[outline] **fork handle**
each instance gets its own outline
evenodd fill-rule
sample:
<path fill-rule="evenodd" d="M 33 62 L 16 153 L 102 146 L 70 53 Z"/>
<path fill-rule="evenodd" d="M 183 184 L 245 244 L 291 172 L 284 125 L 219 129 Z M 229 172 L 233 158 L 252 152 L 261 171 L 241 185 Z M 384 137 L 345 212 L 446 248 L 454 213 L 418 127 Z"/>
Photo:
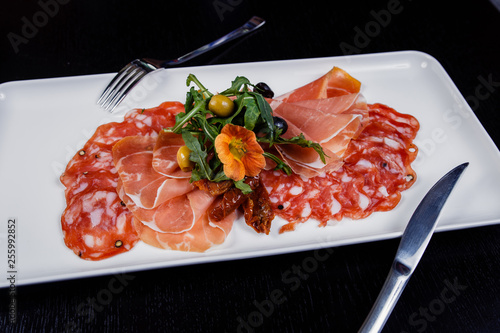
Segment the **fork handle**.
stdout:
<path fill-rule="evenodd" d="M 257 29 L 262 26 L 266 21 L 256 16 L 253 16 L 250 20 L 240 27 L 236 29 L 216 40 L 199 48 L 184 55 L 176 59 L 171 60 L 163 62 L 160 66 L 164 68 L 177 65 L 185 62 L 208 51 L 221 45 L 244 35 Z"/>

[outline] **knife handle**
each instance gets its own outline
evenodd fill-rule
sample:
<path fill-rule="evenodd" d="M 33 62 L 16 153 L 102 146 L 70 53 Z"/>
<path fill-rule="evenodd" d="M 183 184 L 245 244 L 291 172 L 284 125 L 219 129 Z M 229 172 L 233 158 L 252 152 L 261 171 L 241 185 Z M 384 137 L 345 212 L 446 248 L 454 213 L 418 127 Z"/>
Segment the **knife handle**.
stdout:
<path fill-rule="evenodd" d="M 401 263 L 395 262 L 392 267 L 386 280 L 369 314 L 365 320 L 358 333 L 373 333 L 381 331 L 393 309 L 404 289 L 411 274 L 406 266 L 402 265 Z"/>

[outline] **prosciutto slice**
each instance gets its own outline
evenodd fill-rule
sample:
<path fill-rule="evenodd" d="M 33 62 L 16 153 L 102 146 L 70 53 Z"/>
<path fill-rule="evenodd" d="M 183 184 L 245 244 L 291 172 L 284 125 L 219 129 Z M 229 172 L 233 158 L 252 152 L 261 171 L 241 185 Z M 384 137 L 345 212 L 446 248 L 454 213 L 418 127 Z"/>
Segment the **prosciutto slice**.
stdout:
<path fill-rule="evenodd" d="M 186 251 L 203 252 L 214 245 L 222 243 L 230 231 L 236 214 L 229 216 L 222 221 L 211 223 L 208 218 L 208 210 L 214 201 L 215 197 L 194 187 L 187 177 L 191 174 L 180 171 L 176 162 L 176 154 L 179 147 L 184 144 L 181 135 L 160 131 L 157 138 L 138 136 L 126 137 L 115 144 L 113 148 L 113 160 L 120 179 L 117 184 L 117 192 L 121 200 L 133 215 L 133 225 L 141 240 L 150 245 L 162 248 Z"/>
<path fill-rule="evenodd" d="M 123 139 L 114 145 L 113 150 L 113 160 L 123 184 L 124 191 L 138 207 L 148 209 L 154 208 L 159 206 L 166 201 L 189 192 L 194 188 L 187 179 L 173 179 L 157 172 L 153 167 L 153 152 L 156 142 L 156 138 L 137 136 L 131 136 Z"/>
<path fill-rule="evenodd" d="M 311 148 L 303 148 L 292 145 L 278 145 L 277 149 L 283 158 L 295 173 L 308 178 L 337 170 L 343 163 L 342 158 L 351 140 L 358 136 L 367 122 L 368 114 L 365 100 L 360 93 L 360 82 L 341 69 L 334 67 L 331 71 L 314 81 L 279 97 L 269 102 L 274 114 L 286 120 L 290 129 L 283 136 L 288 138 L 302 134 L 309 140 L 319 143 L 327 156 L 325 165 L 320 159 L 317 153 Z"/>
<path fill-rule="evenodd" d="M 156 172 L 174 178 L 181 178 L 185 179 L 191 177 L 191 173 L 182 171 L 178 165 L 177 160 L 177 152 L 179 148 L 185 145 L 182 135 L 178 134 L 161 131 L 156 141 L 153 154 L 152 166 Z"/>
<path fill-rule="evenodd" d="M 158 248 L 183 251 L 196 252 L 204 252 L 216 245 L 222 244 L 231 231 L 233 223 L 236 217 L 236 212 L 231 213 L 222 220 L 217 222 L 210 222 L 207 209 L 213 201 L 214 197 L 200 190 L 194 190 L 188 194 L 189 200 L 194 207 L 206 207 L 206 209 L 198 209 L 202 214 L 197 220 L 190 230 L 180 233 L 161 233 L 150 228 L 134 217 L 133 223 L 135 228 L 138 233 L 141 240 L 150 245 Z"/>
<path fill-rule="evenodd" d="M 361 85 L 360 81 L 354 78 L 346 72 L 338 67 L 334 67 L 333 69 L 321 77 L 305 85 L 275 98 L 279 100 L 290 103 L 307 100 L 321 99 L 338 96 L 346 95 L 354 93 L 359 93 Z"/>
<path fill-rule="evenodd" d="M 153 148 L 156 143 L 156 138 L 135 136 L 122 139 L 113 147 L 113 157 L 120 179 L 117 187 L 117 191 L 123 201 L 132 212 L 136 218 L 154 230 L 161 232 L 170 232 L 177 233 L 187 231 L 194 225 L 195 215 L 186 194 L 193 190 L 194 186 L 190 184 L 188 179 L 178 179 L 170 178 L 159 173 L 153 168 Z"/>
<path fill-rule="evenodd" d="M 191 206 L 186 194 L 181 195 L 167 200 L 157 207 L 151 209 L 147 209 L 137 206 L 125 192 L 121 181 L 119 181 L 117 187 L 117 192 L 122 201 L 133 215 L 133 216 L 152 229 L 161 232 L 180 233 L 191 229 L 196 220 L 195 212 Z"/>
<path fill-rule="evenodd" d="M 319 154 L 312 148 L 304 148 L 297 145 L 275 145 L 276 149 L 279 153 L 284 161 L 289 165 L 293 172 L 308 178 L 319 175 L 323 173 L 333 171 L 339 168 L 343 162 L 335 153 L 326 148 L 323 149 L 326 155 L 326 164 L 321 160 Z M 288 123 L 288 130 L 283 137 L 287 138 L 299 135 L 302 133 L 307 140 L 312 140 L 308 135 L 304 133 L 296 126 L 292 123 Z"/>

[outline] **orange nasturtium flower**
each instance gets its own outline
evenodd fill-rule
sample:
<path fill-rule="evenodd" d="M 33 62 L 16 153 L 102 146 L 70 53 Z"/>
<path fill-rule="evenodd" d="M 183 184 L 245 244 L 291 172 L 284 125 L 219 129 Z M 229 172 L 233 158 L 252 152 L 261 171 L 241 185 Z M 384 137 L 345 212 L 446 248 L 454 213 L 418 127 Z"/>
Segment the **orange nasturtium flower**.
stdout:
<path fill-rule="evenodd" d="M 243 127 L 231 124 L 227 124 L 223 128 L 220 134 L 216 137 L 215 144 L 215 149 L 223 165 L 224 172 L 226 176 L 236 181 L 243 179 L 245 175 L 252 177 L 257 176 L 264 167 L 266 163 L 265 158 L 263 155 L 264 151 L 257 141 L 255 133 Z"/>

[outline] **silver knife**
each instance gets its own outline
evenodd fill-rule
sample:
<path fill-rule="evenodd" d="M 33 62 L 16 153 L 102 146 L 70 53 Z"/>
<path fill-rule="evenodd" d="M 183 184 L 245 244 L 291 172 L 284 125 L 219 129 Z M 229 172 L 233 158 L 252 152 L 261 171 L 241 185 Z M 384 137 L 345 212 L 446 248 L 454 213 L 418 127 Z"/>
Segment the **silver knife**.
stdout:
<path fill-rule="evenodd" d="M 359 331 L 359 333 L 380 332 L 385 324 L 415 268 L 420 260 L 429 242 L 434 231 L 441 211 L 447 199 L 459 178 L 469 163 L 465 163 L 456 167 L 440 179 L 429 191 L 422 200 L 412 216 L 404 232 L 389 274 L 375 303 Z"/>

